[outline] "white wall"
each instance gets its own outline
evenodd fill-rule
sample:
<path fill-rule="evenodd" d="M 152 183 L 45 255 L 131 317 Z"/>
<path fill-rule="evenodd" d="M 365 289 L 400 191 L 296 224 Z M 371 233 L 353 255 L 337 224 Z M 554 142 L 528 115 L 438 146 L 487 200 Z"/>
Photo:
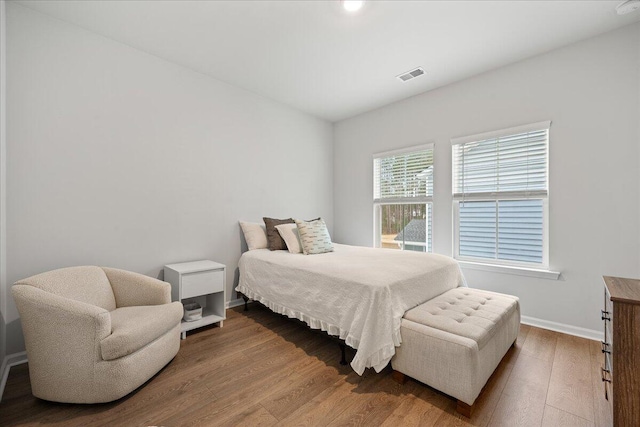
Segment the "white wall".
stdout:
<path fill-rule="evenodd" d="M 67 266 L 88 264 L 117 267 L 161 278 L 163 264 L 206 258 L 227 264 L 227 299 L 236 297 L 232 291 L 241 249 L 241 233 L 237 223 L 239 219 L 261 221 L 261 216 L 288 217 L 322 217 L 332 224 L 332 125 L 292 109 L 15 4 L 7 4 L 8 19 L 7 240 L 7 283 L 44 271 Z M 21 329 L 12 300 L 7 310 L 8 354 L 22 350 Z"/>
<path fill-rule="evenodd" d="M 550 267 L 563 273 L 560 281 L 465 269 L 464 273 L 471 286 L 514 294 L 521 297 L 523 315 L 589 330 L 601 330 L 599 311 L 602 304 L 602 274 L 640 278 L 640 127 L 639 67 L 640 23 L 441 88 L 338 123 L 334 127 L 334 239 L 348 244 L 371 245 L 373 240 L 372 195 L 372 153 L 430 142 L 435 142 L 434 251 L 452 256 L 451 138 L 546 120 L 553 121 L 550 136 Z"/>

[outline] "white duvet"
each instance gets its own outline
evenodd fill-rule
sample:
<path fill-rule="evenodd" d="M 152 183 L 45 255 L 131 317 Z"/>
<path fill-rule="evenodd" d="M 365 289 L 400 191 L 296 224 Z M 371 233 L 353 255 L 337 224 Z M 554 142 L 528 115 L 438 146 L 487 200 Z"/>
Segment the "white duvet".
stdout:
<path fill-rule="evenodd" d="M 401 318 L 407 310 L 420 304 L 453 288 L 466 285 L 458 264 L 454 259 L 440 255 L 388 249 L 378 249 L 334 244 L 335 252 L 316 255 L 291 254 L 287 251 L 271 251 L 264 249 L 245 252 L 239 260 L 240 280 L 236 290 L 254 300 L 262 303 L 275 312 L 304 321 L 312 328 L 324 330 L 331 335 L 338 336 L 357 351 L 350 366 L 361 376 L 366 367 L 372 367 L 378 372 L 386 366 L 395 353 L 395 347 L 401 345 L 400 328 Z"/>

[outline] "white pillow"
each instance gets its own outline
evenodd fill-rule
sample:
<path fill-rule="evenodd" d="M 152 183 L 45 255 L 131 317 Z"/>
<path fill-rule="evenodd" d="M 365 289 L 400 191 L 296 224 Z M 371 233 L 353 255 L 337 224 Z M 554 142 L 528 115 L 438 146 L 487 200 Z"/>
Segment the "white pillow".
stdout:
<path fill-rule="evenodd" d="M 314 254 L 319 254 L 334 251 L 329 233 L 325 223 L 320 217 L 318 220 L 308 221 L 295 220 L 297 227 L 302 250 L 305 255 Z"/>
<path fill-rule="evenodd" d="M 302 250 L 298 234 L 297 225 L 294 223 L 290 224 L 283 224 L 275 226 L 275 227 L 282 238 L 284 240 L 288 250 L 291 253 L 297 254 L 298 253 L 302 253 Z"/>
<path fill-rule="evenodd" d="M 261 224 L 248 222 L 239 221 L 242 230 L 249 250 L 262 249 L 268 248 L 268 244 L 265 226 Z"/>

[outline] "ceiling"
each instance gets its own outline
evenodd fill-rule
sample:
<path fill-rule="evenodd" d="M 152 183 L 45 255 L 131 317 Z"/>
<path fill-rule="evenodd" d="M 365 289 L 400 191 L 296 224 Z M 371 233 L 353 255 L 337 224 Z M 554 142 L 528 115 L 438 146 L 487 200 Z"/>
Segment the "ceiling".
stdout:
<path fill-rule="evenodd" d="M 621 1 L 369 1 L 358 14 L 343 13 L 338 1 L 176 1 L 16 1 L 18 3 L 223 81 L 280 102 L 329 121 L 338 121 L 387 104 L 635 22 L 640 21 L 640 11 L 622 16 L 616 15 L 615 6 Z M 403 83 L 394 76 L 421 66 L 427 71 L 424 76 Z"/>

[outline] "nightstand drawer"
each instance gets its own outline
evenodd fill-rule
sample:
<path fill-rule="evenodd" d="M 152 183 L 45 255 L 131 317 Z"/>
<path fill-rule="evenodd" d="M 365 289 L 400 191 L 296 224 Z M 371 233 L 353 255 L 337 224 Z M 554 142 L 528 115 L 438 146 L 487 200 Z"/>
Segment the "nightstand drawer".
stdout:
<path fill-rule="evenodd" d="M 182 277 L 182 298 L 188 298 L 222 291 L 224 286 L 224 277 L 223 270 L 219 270 L 215 271 L 207 271 L 184 274 Z"/>

